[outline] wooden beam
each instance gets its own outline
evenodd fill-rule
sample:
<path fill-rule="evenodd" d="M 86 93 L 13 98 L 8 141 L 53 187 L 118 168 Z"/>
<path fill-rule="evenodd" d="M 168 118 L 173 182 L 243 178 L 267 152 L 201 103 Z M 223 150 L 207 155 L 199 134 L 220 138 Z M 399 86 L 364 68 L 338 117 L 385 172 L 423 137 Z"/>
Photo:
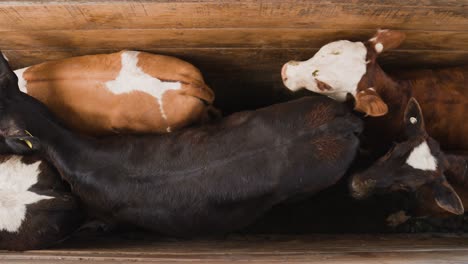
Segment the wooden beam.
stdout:
<path fill-rule="evenodd" d="M 41 31 L 31 30 L 5 31 L 1 33 L 0 44 L 0 49 L 40 49 L 44 50 L 65 49 L 139 49 L 170 48 L 310 48 L 318 48 L 332 41 L 344 39 L 354 41 L 365 41 L 375 35 L 375 30 L 296 29 L 274 29 L 270 28 L 242 29 L 234 29 L 147 29 L 71 30 L 45 30 Z M 433 50 L 461 50 L 468 51 L 468 31 L 405 31 L 407 38 L 400 48 L 410 50 L 428 49 Z"/>
<path fill-rule="evenodd" d="M 316 48 L 149 48 L 140 50 L 160 54 L 175 56 L 186 60 L 196 65 L 221 72 L 221 68 L 227 71 L 231 71 L 235 69 L 243 69 L 257 71 L 262 71 L 274 68 L 279 71 L 282 64 L 290 60 L 306 60 L 313 56 L 317 50 Z M 384 53 L 380 56 L 379 61 L 382 65 L 389 66 L 419 67 L 446 66 L 460 65 L 468 62 L 468 51 L 417 50 L 395 50 L 390 52 Z M 28 50 L 3 50 L 10 60 L 11 65 L 15 68 L 25 67 L 45 61 L 83 55 L 115 52 L 121 49 L 69 49 L 47 50 Z"/>
<path fill-rule="evenodd" d="M 340 3 L 334 0 L 324 1 L 310 1 L 286 0 L 284 1 L 120 1 L 116 2 L 82 1 L 75 3 L 71 1 L 8 1 L 0 4 L 0 30 L 115 29 L 198 28 L 257 28 L 261 27 L 284 28 L 353 29 L 357 28 L 366 29 L 387 28 L 417 30 L 439 30 L 468 31 L 468 14 L 466 1 L 446 1 L 437 0 L 415 1 L 379 1 L 375 0 L 369 1 L 359 0 Z"/>
<path fill-rule="evenodd" d="M 361 264 L 376 263 L 397 264 L 416 264 L 425 263 L 440 264 L 444 263 L 459 264 L 468 262 L 468 238 L 464 236 L 396 235 L 375 236 L 365 235 L 353 235 L 325 236 L 321 235 L 283 236 L 235 236 L 222 240 L 217 239 L 189 240 L 170 240 L 147 236 L 135 235 L 115 236 L 107 237 L 93 237 L 76 239 L 62 245 L 58 248 L 40 251 L 32 251 L 21 253 L 0 253 L 0 261 L 6 263 L 113 263 L 118 262 L 185 263 L 189 262 L 210 263 L 231 263 L 235 261 L 250 261 L 256 263 L 309 263 L 332 264 L 342 263 Z"/>

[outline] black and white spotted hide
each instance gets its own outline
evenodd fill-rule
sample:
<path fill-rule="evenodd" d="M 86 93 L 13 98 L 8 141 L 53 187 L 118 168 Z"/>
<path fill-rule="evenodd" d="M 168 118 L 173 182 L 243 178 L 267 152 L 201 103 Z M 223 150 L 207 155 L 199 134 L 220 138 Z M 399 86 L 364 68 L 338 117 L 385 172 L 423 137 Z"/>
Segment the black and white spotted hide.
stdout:
<path fill-rule="evenodd" d="M 68 185 L 62 181 L 57 171 L 47 163 L 35 157 L 29 156 L 0 155 L 0 249 L 15 250 L 23 250 L 36 249 L 48 247 L 64 239 L 81 225 L 83 217 L 78 201 L 71 193 Z"/>

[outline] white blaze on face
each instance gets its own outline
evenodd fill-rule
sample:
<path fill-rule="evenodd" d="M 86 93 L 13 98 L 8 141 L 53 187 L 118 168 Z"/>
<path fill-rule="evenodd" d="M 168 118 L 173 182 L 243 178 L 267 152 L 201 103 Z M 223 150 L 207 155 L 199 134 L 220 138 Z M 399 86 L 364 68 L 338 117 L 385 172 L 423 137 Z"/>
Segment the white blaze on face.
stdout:
<path fill-rule="evenodd" d="M 356 94 L 358 84 L 363 76 L 366 72 L 366 62 L 367 50 L 365 46 L 362 42 L 352 42 L 345 40 L 340 40 L 328 44 L 324 46 L 309 60 L 302 62 L 291 62 L 286 64 L 284 85 L 289 89 L 293 91 L 304 88 L 314 92 L 326 95 L 340 101 L 345 99 L 347 93 Z M 323 91 L 319 89 L 317 84 L 316 79 L 329 85 L 332 89 Z"/>
<path fill-rule="evenodd" d="M 29 67 L 24 68 L 20 69 L 14 71 L 18 78 L 18 84 L 20 91 L 24 92 L 22 93 L 27 93 L 27 82 L 24 77 L 23 75 L 24 73 Z"/>
<path fill-rule="evenodd" d="M 21 162 L 21 157 L 17 156 L 12 156 L 10 159 L 0 164 L 0 230 L 4 230 L 10 232 L 17 232 L 25 218 L 26 214 L 26 205 L 35 203 L 45 199 L 52 199 L 53 197 L 46 196 L 37 194 L 27 190 L 32 186 L 37 183 L 38 179 L 40 161 L 28 165 Z"/>
<path fill-rule="evenodd" d="M 138 58 L 139 52 L 135 51 L 124 51 L 121 56 L 121 61 L 122 67 L 119 74 L 116 79 L 105 83 L 106 87 L 115 94 L 129 93 L 135 91 L 140 91 L 148 94 L 154 97 L 158 101 L 162 117 L 167 120 L 163 105 L 163 96 L 166 91 L 171 90 L 176 90 L 181 89 L 182 86 L 180 82 L 164 82 L 144 72 L 138 65 Z M 170 130 L 169 126 L 167 129 Z"/>
<path fill-rule="evenodd" d="M 407 164 L 416 169 L 434 171 L 437 169 L 437 162 L 436 158 L 432 155 L 429 147 L 426 141 L 425 141 L 413 149 L 406 161 Z"/>

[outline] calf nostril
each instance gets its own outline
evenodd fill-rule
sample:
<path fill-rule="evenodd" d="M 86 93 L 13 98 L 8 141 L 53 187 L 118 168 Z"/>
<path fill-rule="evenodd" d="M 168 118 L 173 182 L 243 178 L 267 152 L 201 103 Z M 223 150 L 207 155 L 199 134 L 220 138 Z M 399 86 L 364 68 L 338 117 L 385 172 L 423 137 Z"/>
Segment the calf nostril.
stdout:
<path fill-rule="evenodd" d="M 357 190 L 360 190 L 362 185 L 361 183 L 354 179 L 351 182 L 351 187 L 352 191 L 357 192 L 359 191 Z"/>
<path fill-rule="evenodd" d="M 370 196 L 372 192 L 372 190 L 375 185 L 375 180 L 371 179 L 362 179 L 360 176 L 356 175 L 352 177 L 350 186 L 350 190 L 351 196 L 355 198 L 356 199 L 364 199 Z"/>

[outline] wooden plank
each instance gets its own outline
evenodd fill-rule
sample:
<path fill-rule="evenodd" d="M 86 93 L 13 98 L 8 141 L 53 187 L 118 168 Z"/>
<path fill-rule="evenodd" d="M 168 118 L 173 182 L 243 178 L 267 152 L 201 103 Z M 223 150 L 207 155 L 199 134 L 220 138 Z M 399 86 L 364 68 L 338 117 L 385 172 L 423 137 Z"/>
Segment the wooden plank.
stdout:
<path fill-rule="evenodd" d="M 383 253 L 362 253 L 356 254 L 352 253 L 346 254 L 333 253 L 327 254 L 313 254 L 281 255 L 259 256 L 231 255 L 220 257 L 205 257 L 201 258 L 196 256 L 190 257 L 167 256 L 153 257 L 147 257 L 143 256 L 137 257 L 126 257 L 98 256 L 92 257 L 77 255 L 79 256 L 64 256 L 57 257 L 51 256 L 38 258 L 34 255 L 29 258 L 19 255 L 13 256 L 0 260 L 0 263 L 17 264 L 47 263 L 48 264 L 58 263 L 62 264 L 79 263 L 100 263 L 104 264 L 117 263 L 189 263 L 197 262 L 200 263 L 231 263 L 240 261 L 245 262 L 251 262 L 260 264 L 277 263 L 286 263 L 351 264 L 466 264 L 468 260 L 468 251 L 460 252 L 435 252 L 421 252 Z"/>
<path fill-rule="evenodd" d="M 139 29 L 107 30 L 84 30 L 4 31 L 0 40 L 0 49 L 42 49 L 46 50 L 63 49 L 136 49 L 169 48 L 233 48 L 237 47 L 244 48 L 319 48 L 325 44 L 333 41 L 343 39 L 355 41 L 364 41 L 375 35 L 375 30 L 360 30 L 308 29 L 257 29 Z M 400 48 L 405 49 L 464 50 L 468 50 L 468 31 L 406 31 L 407 39 Z"/>
<path fill-rule="evenodd" d="M 106 237 L 97 237 L 77 238 L 54 249 L 21 253 L 12 253 L 0 252 L 0 263 L 96 263 L 135 262 L 169 262 L 183 263 L 192 262 L 215 263 L 226 263 L 234 261 L 248 261 L 258 263 L 363 263 L 465 263 L 468 259 L 468 239 L 467 235 L 453 236 L 407 235 L 387 235 L 383 236 L 357 235 L 327 236 L 320 235 L 298 236 L 231 236 L 226 239 L 180 240 L 170 240 L 152 237 L 147 235 L 113 235 Z"/>
<path fill-rule="evenodd" d="M 222 73 L 230 71 L 234 69 L 255 69 L 262 71 L 273 68 L 279 70 L 284 63 L 290 60 L 306 60 L 313 56 L 318 49 L 314 48 L 199 48 L 150 48 L 148 49 L 140 49 L 143 51 L 174 56 L 184 59 L 200 67 L 208 66 L 212 66 L 212 69 Z M 393 66 L 418 67 L 443 66 L 449 66 L 465 64 L 468 62 L 468 51 L 417 50 L 397 50 L 381 54 L 379 58 L 380 64 L 389 67 Z M 8 57 L 13 68 L 19 68 L 50 60 L 60 59 L 75 56 L 91 54 L 107 53 L 119 51 L 121 49 L 62 49 L 58 50 L 2 50 Z"/>
<path fill-rule="evenodd" d="M 180 255 L 223 255 L 236 253 L 261 254 L 268 254 L 280 248 L 284 254 L 304 253 L 306 252 L 323 253 L 344 252 L 348 253 L 371 252 L 412 252 L 435 251 L 464 251 L 468 249 L 468 234 L 396 234 L 374 235 L 320 235 L 231 235 L 224 238 L 198 239 L 188 240 L 163 238 L 142 233 L 124 233 L 99 236 L 75 236 L 65 243 L 49 250 L 30 251 L 35 254 L 71 254 L 75 252 L 82 252 L 89 253 L 96 252 L 128 255 L 145 251 L 149 255 L 173 254 Z"/>
<path fill-rule="evenodd" d="M 129 28 L 138 29 L 171 28 L 236 28 L 281 27 L 350 29 L 359 28 L 363 29 L 388 28 L 419 30 L 432 30 L 436 29 L 468 31 L 468 9 L 465 0 L 457 4 L 445 4 L 441 1 L 424 1 L 422 5 L 413 0 L 409 5 L 403 1 L 399 2 L 393 1 L 372 1 L 373 4 L 365 4 L 361 1 L 350 1 L 340 4 L 334 1 L 310 1 L 286 0 L 284 1 L 198 1 L 176 2 L 158 1 L 154 2 L 136 1 L 110 3 L 95 1 L 80 3 L 67 2 L 63 3 L 54 1 L 50 5 L 46 2 L 2 3 L 0 7 L 0 30 L 93 29 Z"/>
<path fill-rule="evenodd" d="M 107 3 L 130 2 L 201 2 L 231 2 L 234 0 L 98 0 L 43 0 L 4 0 L 3 3 L 11 5 L 20 5 L 39 4 L 37 3 L 48 5 L 60 3 L 92 3 L 101 2 Z M 379 5 L 395 5 L 402 4 L 400 0 L 331 0 L 315 0 L 315 3 L 328 4 L 356 4 Z M 403 3 L 408 6 L 466 6 L 468 3 L 464 0 L 408 0 Z M 249 2 L 249 0 L 242 0 L 245 2 Z M 299 3 L 302 1 L 295 1 Z M 250 0 L 251 2 L 255 0 Z"/>

